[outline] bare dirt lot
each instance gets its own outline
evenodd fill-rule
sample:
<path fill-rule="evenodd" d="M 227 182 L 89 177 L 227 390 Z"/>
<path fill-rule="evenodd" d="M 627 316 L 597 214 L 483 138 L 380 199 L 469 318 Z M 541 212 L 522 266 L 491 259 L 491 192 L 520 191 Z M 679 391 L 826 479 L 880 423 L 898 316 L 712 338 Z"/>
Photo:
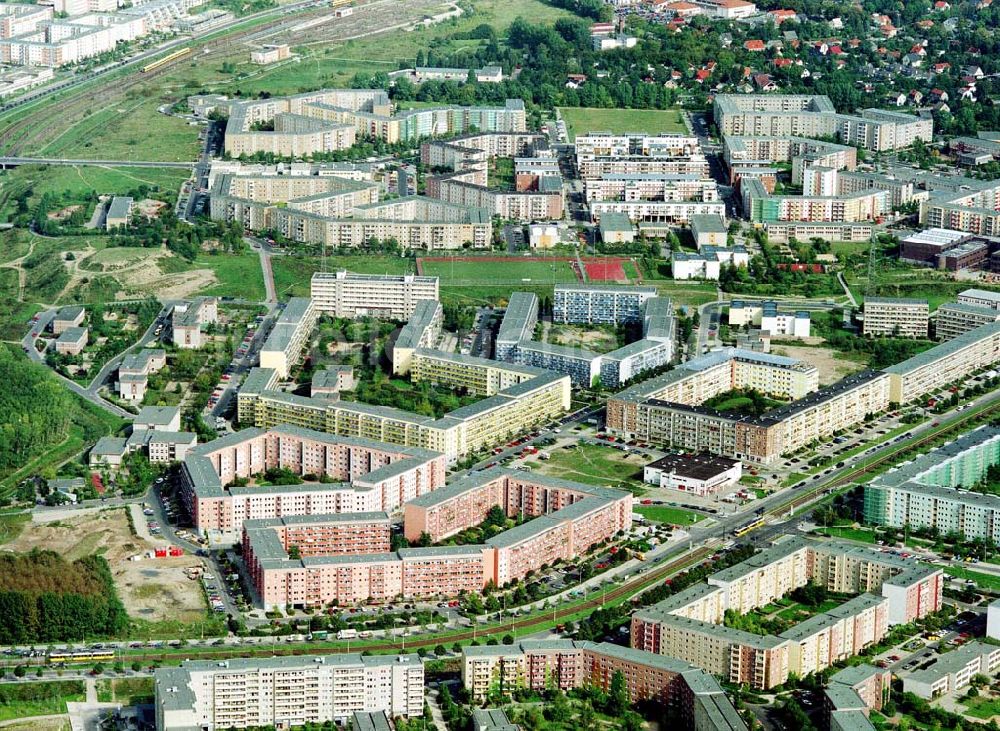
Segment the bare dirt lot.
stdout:
<path fill-rule="evenodd" d="M 846 376 L 864 369 L 865 364 L 859 361 L 846 359 L 841 353 L 830 348 L 789 345 L 784 342 L 778 343 L 772 342 L 771 353 L 801 360 L 818 367 L 820 385 L 828 385 Z M 824 342 L 822 338 L 809 339 L 814 340 L 818 343 Z"/>
<path fill-rule="evenodd" d="M 187 578 L 183 568 L 200 564 L 195 557 L 188 555 L 179 557 L 130 561 L 130 557 L 152 550 L 157 544 L 145 540 L 132 533 L 124 509 L 110 509 L 46 523 L 34 522 L 28 524 L 20 536 L 6 547 L 14 551 L 28 551 L 34 548 L 55 550 L 71 561 L 94 552 L 103 555 L 110 565 L 120 595 L 130 616 L 153 621 L 165 620 L 193 621 L 203 616 L 205 610 L 204 601 L 198 583 Z"/>

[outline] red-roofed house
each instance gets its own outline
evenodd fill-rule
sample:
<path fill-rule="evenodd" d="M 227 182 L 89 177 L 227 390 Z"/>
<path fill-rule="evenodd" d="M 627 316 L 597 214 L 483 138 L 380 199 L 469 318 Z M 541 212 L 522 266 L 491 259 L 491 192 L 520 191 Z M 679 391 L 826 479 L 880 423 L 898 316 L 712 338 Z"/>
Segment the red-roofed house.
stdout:
<path fill-rule="evenodd" d="M 795 63 L 792 59 L 786 58 L 775 58 L 772 65 L 776 68 L 786 68 L 791 66 Z"/>
<path fill-rule="evenodd" d="M 753 52 L 763 52 L 766 48 L 764 40 L 753 40 L 745 41 L 744 46 L 745 50 Z"/>
<path fill-rule="evenodd" d="M 695 80 L 700 83 L 703 83 L 710 78 L 711 72 L 706 69 L 700 69 L 695 72 Z"/>
<path fill-rule="evenodd" d="M 945 0 L 936 0 L 933 6 L 936 11 L 942 11 L 950 9 L 950 4 Z"/>
<path fill-rule="evenodd" d="M 934 64 L 931 68 L 933 72 L 937 74 L 944 73 L 950 70 L 951 66 L 949 62 L 942 62 Z"/>
<path fill-rule="evenodd" d="M 779 88 L 770 75 L 765 73 L 753 75 L 754 82 L 760 91 L 768 92 L 769 91 L 775 91 Z"/>
<path fill-rule="evenodd" d="M 795 11 L 790 9 L 779 9 L 770 11 L 768 11 L 778 25 L 787 20 L 792 20 L 796 19 L 797 15 Z"/>

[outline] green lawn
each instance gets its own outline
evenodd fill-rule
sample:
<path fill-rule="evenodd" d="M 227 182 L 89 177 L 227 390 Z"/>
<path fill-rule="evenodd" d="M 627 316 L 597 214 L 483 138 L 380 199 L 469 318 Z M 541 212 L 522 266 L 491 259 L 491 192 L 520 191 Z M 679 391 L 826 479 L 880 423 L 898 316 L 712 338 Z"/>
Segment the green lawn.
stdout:
<path fill-rule="evenodd" d="M 119 101 L 110 108 L 101 108 L 63 130 L 59 135 L 33 152 L 49 157 L 120 160 L 137 160 L 183 162 L 196 160 L 198 152 L 198 128 L 179 118 L 162 114 L 157 110 L 158 100 L 140 96 Z M 155 128 L 155 134 L 148 133 Z"/>
<path fill-rule="evenodd" d="M 949 566 L 944 568 L 944 572 L 948 575 L 959 579 L 966 580 L 973 579 L 979 588 L 993 590 L 1000 590 L 1000 576 L 971 570 L 960 566 Z"/>
<path fill-rule="evenodd" d="M 575 450 L 553 449 L 549 460 L 539 461 L 538 471 L 566 479 L 589 484 L 615 487 L 641 493 L 644 489 L 642 480 L 643 464 L 635 458 L 629 458 L 628 454 L 608 447 L 581 443 Z"/>
<path fill-rule="evenodd" d="M 656 286 L 660 295 L 670 297 L 676 305 L 685 305 L 693 307 L 697 307 L 703 304 L 716 301 L 717 297 L 716 286 L 710 282 L 701 283 L 689 282 L 669 282 L 644 280 L 643 284 Z"/>
<path fill-rule="evenodd" d="M 36 201 L 44 194 L 49 192 L 59 194 L 68 192 L 78 197 L 95 191 L 99 194 L 123 194 L 143 184 L 175 192 L 183 181 L 189 177 L 189 171 L 175 168 L 136 168 L 130 167 L 112 168 L 96 166 L 60 166 L 30 165 L 17 168 L 0 174 L 0 182 L 13 188 L 22 185 L 30 185 L 32 189 L 31 201 Z"/>
<path fill-rule="evenodd" d="M 704 516 L 694 512 L 666 506 L 644 506 L 640 505 L 635 507 L 635 511 L 651 521 L 661 523 L 668 523 L 678 525 L 690 525 L 704 519 Z"/>
<path fill-rule="evenodd" d="M 977 696 L 973 698 L 962 698 L 959 702 L 967 707 L 966 715 L 985 720 L 989 720 L 1000 715 L 1000 698 L 992 697 Z"/>
<path fill-rule="evenodd" d="M 872 531 L 863 529 L 855 529 L 850 527 L 838 526 L 836 527 L 819 528 L 817 532 L 831 537 L 847 539 L 871 544 L 875 543 L 876 539 L 875 535 Z"/>
<path fill-rule="evenodd" d="M 238 297 L 261 302 L 266 296 L 259 258 L 255 253 L 235 254 L 200 255 L 192 264 L 192 268 L 204 268 L 211 269 L 218 280 L 217 284 L 200 293 L 206 295 Z"/>
<path fill-rule="evenodd" d="M 272 256 L 272 269 L 275 281 L 275 288 L 279 299 L 285 299 L 292 296 L 309 296 L 311 276 L 314 272 L 323 270 L 324 264 L 322 257 L 296 256 Z M 412 260 L 400 257 L 376 255 L 353 255 L 351 256 L 327 256 L 325 263 L 326 271 L 345 270 L 358 273 L 375 274 L 397 274 L 414 273 Z"/>
<path fill-rule="evenodd" d="M 44 715 L 66 714 L 66 702 L 81 702 L 85 700 L 85 691 L 83 681 L 77 680 L 22 683 L 0 683 L 0 721 Z"/>
<path fill-rule="evenodd" d="M 26 524 L 30 522 L 31 516 L 29 512 L 5 512 L 0 514 L 0 544 L 8 543 L 16 539 L 23 530 Z"/>
<path fill-rule="evenodd" d="M 113 678 L 97 681 L 97 692 L 99 702 L 117 702 L 126 705 L 134 705 L 149 704 L 153 702 L 154 691 L 152 678 Z"/>
<path fill-rule="evenodd" d="M 655 134 L 662 133 L 683 133 L 687 131 L 680 109 L 658 110 L 649 110 L 559 107 L 559 111 L 567 127 L 570 143 L 574 140 L 577 134 L 586 134 L 590 132 L 605 131 L 618 134 L 632 132 Z"/>

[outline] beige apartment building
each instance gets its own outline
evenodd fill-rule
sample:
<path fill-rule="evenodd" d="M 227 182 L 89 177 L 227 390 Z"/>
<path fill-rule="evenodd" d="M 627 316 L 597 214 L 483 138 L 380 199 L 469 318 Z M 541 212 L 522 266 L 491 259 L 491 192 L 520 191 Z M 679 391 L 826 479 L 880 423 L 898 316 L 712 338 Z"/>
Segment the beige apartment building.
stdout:
<path fill-rule="evenodd" d="M 893 403 L 905 404 L 975 372 L 993 367 L 1000 361 L 1000 321 L 980 326 L 884 370 L 890 377 L 890 398 Z"/>
<path fill-rule="evenodd" d="M 928 335 L 929 305 L 927 299 L 866 297 L 864 303 L 863 335 L 873 337 L 885 336 L 926 339 Z"/>
<path fill-rule="evenodd" d="M 997 309 L 960 302 L 942 304 L 935 312 L 935 335 L 938 340 L 943 341 L 952 339 L 983 325 L 1000 321 L 1000 313 Z"/>
<path fill-rule="evenodd" d="M 911 562 L 862 547 L 833 541 L 813 542 L 794 537 L 709 577 L 706 584 L 696 585 L 632 616 L 631 641 L 634 648 L 679 658 L 736 683 L 745 683 L 762 690 L 784 683 L 791 672 L 801 676 L 824 669 L 859 652 L 885 636 L 890 625 L 906 623 L 940 609 L 943 583 L 942 570 L 915 565 Z M 724 613 L 730 609 L 741 614 L 767 604 L 812 581 L 835 591 L 861 595 L 795 626 L 778 636 L 753 634 L 723 626 Z"/>

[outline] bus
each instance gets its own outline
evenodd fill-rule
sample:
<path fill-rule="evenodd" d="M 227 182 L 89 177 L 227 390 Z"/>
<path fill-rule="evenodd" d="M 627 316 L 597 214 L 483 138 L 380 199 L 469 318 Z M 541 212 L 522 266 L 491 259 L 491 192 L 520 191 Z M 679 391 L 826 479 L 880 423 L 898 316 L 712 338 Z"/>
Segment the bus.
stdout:
<path fill-rule="evenodd" d="M 733 534 L 736 537 L 741 537 L 763 526 L 764 522 L 763 518 L 759 518 L 735 530 Z"/>
<path fill-rule="evenodd" d="M 48 661 L 53 664 L 77 663 L 92 662 L 109 662 L 115 659 L 115 650 L 79 650 L 77 651 L 54 652 L 48 653 Z"/>

